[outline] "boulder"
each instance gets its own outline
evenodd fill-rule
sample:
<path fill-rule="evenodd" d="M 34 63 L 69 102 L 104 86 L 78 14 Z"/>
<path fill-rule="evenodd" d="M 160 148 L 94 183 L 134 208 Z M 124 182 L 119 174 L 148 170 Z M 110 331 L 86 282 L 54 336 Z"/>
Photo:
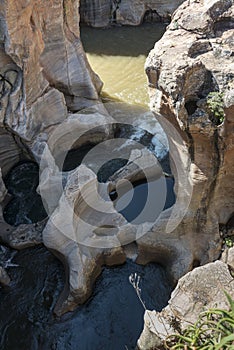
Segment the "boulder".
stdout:
<path fill-rule="evenodd" d="M 234 281 L 226 264 L 219 261 L 196 268 L 180 279 L 176 288 L 172 293 L 169 304 L 160 312 L 146 310 L 144 318 L 144 329 L 138 341 L 138 346 L 139 350 L 151 350 L 163 347 L 163 341 L 168 335 L 173 334 L 197 321 L 199 314 L 205 310 L 215 307 L 228 310 L 230 306 L 224 293 L 225 290 L 234 299 Z"/>

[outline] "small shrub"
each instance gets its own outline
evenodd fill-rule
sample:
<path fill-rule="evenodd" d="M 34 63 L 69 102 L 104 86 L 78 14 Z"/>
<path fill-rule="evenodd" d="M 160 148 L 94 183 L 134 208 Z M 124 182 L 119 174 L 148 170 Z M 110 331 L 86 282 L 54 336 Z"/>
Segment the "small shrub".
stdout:
<path fill-rule="evenodd" d="M 227 236 L 229 237 L 225 237 L 223 241 L 223 244 L 228 248 L 230 248 L 234 246 L 234 237 L 232 236 Z"/>
<path fill-rule="evenodd" d="M 212 115 L 212 119 L 211 120 L 217 125 L 221 124 L 224 120 L 225 115 L 224 110 L 223 93 L 221 92 L 210 92 L 207 97 L 207 104 L 209 111 Z"/>

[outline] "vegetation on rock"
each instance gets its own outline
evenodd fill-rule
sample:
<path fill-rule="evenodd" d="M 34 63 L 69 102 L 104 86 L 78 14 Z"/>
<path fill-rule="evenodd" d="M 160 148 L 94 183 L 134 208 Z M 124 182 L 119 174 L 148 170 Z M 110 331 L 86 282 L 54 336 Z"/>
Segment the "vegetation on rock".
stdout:
<path fill-rule="evenodd" d="M 201 313 L 196 323 L 189 326 L 185 329 L 179 333 L 168 336 L 165 342 L 165 348 L 173 350 L 234 350 L 234 301 L 226 291 L 225 294 L 229 303 L 230 307 L 229 311 L 217 308 L 207 310 Z"/>
<path fill-rule="evenodd" d="M 224 111 L 223 100 L 223 93 L 221 92 L 210 92 L 207 97 L 207 102 L 208 108 L 212 115 L 212 121 L 217 125 L 221 125 L 224 120 L 225 115 Z"/>

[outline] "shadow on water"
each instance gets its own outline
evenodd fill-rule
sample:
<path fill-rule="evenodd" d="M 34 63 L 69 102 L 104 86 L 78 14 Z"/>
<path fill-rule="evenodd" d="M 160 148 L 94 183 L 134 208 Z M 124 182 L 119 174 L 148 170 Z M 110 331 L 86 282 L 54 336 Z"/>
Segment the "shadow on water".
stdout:
<path fill-rule="evenodd" d="M 8 192 L 12 197 L 12 198 L 5 208 L 3 214 L 6 221 L 11 225 L 17 226 L 21 224 L 26 224 L 35 223 L 47 217 L 47 214 L 44 208 L 40 195 L 36 192 L 39 182 L 39 166 L 34 162 L 28 161 L 26 162 L 22 162 L 13 167 L 8 174 L 5 180 L 5 182 Z"/>
<path fill-rule="evenodd" d="M 13 282 L 8 289 L 0 289 L 0 312 L 1 316 L 0 323 L 0 346 L 1 350 L 85 350 L 117 350 L 134 349 L 138 338 L 143 328 L 143 318 L 144 310 L 133 288 L 129 282 L 129 274 L 136 273 L 141 276 L 140 286 L 142 290 L 142 297 L 148 309 L 160 310 L 167 304 L 171 291 L 171 287 L 163 268 L 155 264 L 150 264 L 144 267 L 129 261 L 121 266 L 110 268 L 104 267 L 102 274 L 97 280 L 92 297 L 89 301 L 74 312 L 66 315 L 61 320 L 53 317 L 53 308 L 60 292 L 62 291 L 64 283 L 64 276 L 63 269 L 59 261 L 48 251 L 43 247 L 32 248 L 17 252 L 13 262 L 19 266 L 8 270 Z"/>
<path fill-rule="evenodd" d="M 162 23 L 155 23 L 153 24 L 145 23 L 137 27 L 131 26 L 115 26 L 105 29 L 93 28 L 85 26 L 81 27 L 81 38 L 86 52 L 98 55 L 121 56 L 127 56 L 136 57 L 140 55 L 146 55 L 154 46 L 155 42 L 161 38 L 165 31 L 166 25 Z"/>
<path fill-rule="evenodd" d="M 114 205 L 117 211 L 123 215 L 128 222 L 135 224 L 142 224 L 146 222 L 150 222 L 154 223 L 158 218 L 161 212 L 169 208 L 175 204 L 176 197 L 174 191 L 174 179 L 162 177 L 154 181 L 148 182 L 144 180 L 133 184 L 133 188 L 125 193 L 119 196 L 112 191 L 110 197 L 114 196 Z M 150 199 L 150 191 L 152 196 Z"/>

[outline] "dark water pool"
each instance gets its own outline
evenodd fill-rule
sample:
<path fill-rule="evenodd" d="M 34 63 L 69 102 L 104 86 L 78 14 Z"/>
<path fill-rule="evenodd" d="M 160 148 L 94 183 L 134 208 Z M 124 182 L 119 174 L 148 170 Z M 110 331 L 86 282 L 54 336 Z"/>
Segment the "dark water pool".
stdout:
<path fill-rule="evenodd" d="M 12 197 L 11 201 L 8 204 L 5 208 L 3 213 L 6 221 L 10 224 L 16 226 L 23 224 L 35 223 L 47 217 L 47 214 L 44 208 L 40 195 L 36 191 L 37 187 L 39 183 L 39 169 L 38 165 L 34 162 L 27 161 L 19 164 L 12 168 L 5 180 L 5 183 L 9 193 Z"/>
<path fill-rule="evenodd" d="M 64 283 L 64 273 L 60 262 L 49 252 L 43 247 L 23 250 L 15 255 L 13 262 L 20 266 L 7 269 L 13 281 L 8 289 L 0 289 L 0 350 L 7 350 L 119 350 L 134 349 L 138 338 L 143 328 L 143 318 L 144 310 L 132 286 L 129 282 L 129 275 L 136 272 L 141 278 L 140 286 L 142 290 L 142 297 L 148 309 L 161 310 L 167 303 L 171 290 L 170 284 L 162 267 L 153 264 L 143 267 L 129 261 L 124 265 L 112 268 L 103 268 L 102 274 L 97 281 L 92 297 L 86 304 L 80 307 L 74 312 L 66 315 L 61 319 L 55 318 L 53 314 L 53 308 L 60 292 L 62 291 Z"/>
<path fill-rule="evenodd" d="M 149 182 L 145 181 L 141 181 L 135 184 L 130 190 L 123 194 L 118 197 L 118 195 L 115 190 L 109 195 L 113 200 L 116 210 L 124 216 L 128 222 L 135 224 L 141 224 L 145 222 L 155 222 L 159 216 L 162 211 L 167 209 L 174 205 L 176 198 L 174 191 L 174 179 L 162 177 L 154 181 Z"/>

